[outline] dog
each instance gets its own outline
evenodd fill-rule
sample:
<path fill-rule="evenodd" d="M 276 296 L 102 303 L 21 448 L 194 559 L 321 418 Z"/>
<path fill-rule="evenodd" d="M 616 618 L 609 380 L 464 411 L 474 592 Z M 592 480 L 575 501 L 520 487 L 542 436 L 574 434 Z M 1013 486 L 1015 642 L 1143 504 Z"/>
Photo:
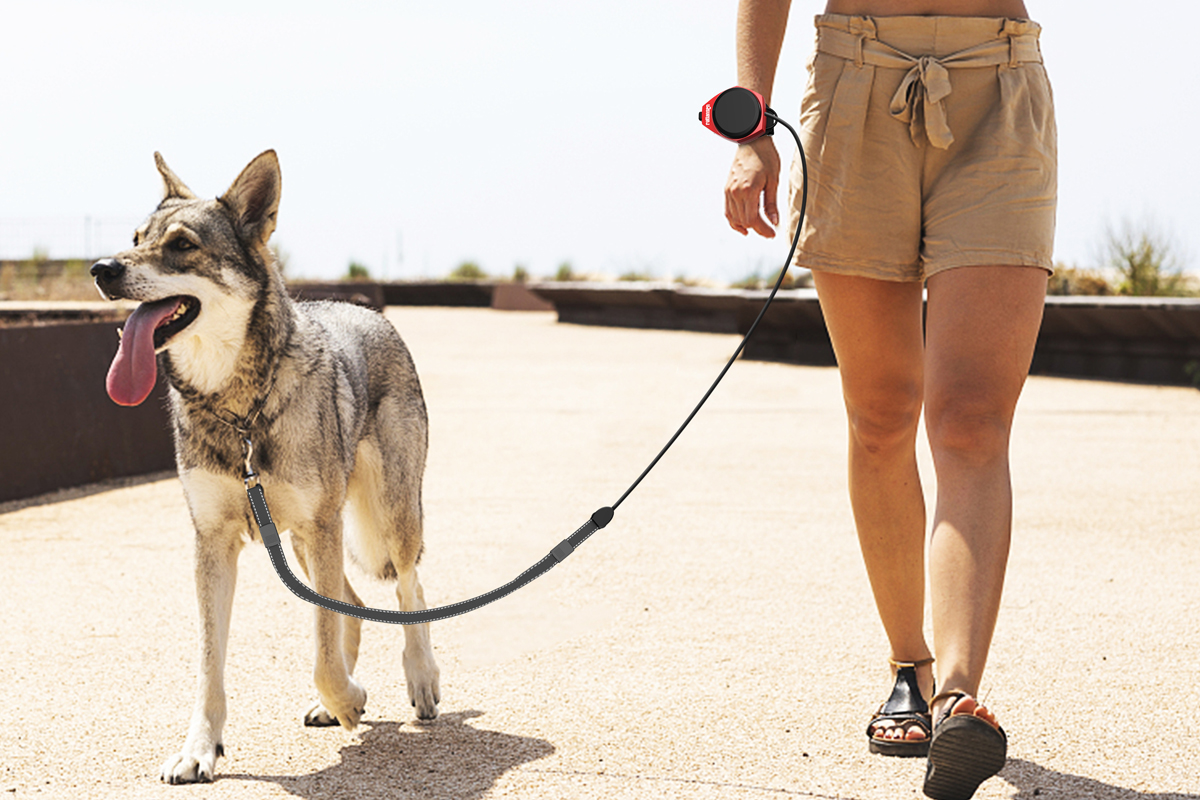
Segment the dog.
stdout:
<path fill-rule="evenodd" d="M 170 783 L 211 782 L 222 748 L 226 706 L 223 676 L 238 556 L 246 543 L 259 538 L 242 481 L 248 457 L 270 495 L 278 530 L 291 530 L 294 554 L 317 593 L 363 606 L 343 571 L 343 547 L 370 575 L 394 581 L 401 611 L 426 609 L 416 569 L 423 550 L 422 482 L 427 450 L 427 411 L 412 357 L 394 327 L 376 312 L 343 302 L 293 302 L 267 242 L 276 226 L 282 178 L 274 150 L 255 157 L 220 198 L 202 201 L 154 154 L 164 187 L 163 201 L 134 234 L 133 247 L 94 264 L 90 271 L 103 298 L 141 301 L 126 323 L 105 386 L 116 403 L 136 406 L 150 395 L 160 370 L 167 380 L 178 471 L 195 528 L 195 577 L 202 625 L 199 695 L 183 749 L 163 764 L 161 778 Z M 367 694 L 353 676 L 362 620 L 317 609 L 315 682 L 319 701 L 305 714 L 305 725 L 356 727 L 363 713 Z M 410 700 L 421 720 L 437 717 L 440 673 L 432 654 L 428 624 L 405 626 L 404 668 Z M 343 508 L 351 513 L 343 538 Z"/>

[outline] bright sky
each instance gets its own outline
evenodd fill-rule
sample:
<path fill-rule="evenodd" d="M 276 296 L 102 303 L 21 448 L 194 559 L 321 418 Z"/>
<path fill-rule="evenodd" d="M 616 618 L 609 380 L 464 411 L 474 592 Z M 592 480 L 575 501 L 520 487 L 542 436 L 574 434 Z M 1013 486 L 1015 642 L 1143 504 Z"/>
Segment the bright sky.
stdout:
<path fill-rule="evenodd" d="M 279 151 L 285 185 L 276 239 L 291 256 L 290 273 L 313 277 L 338 277 L 354 258 L 385 278 L 439 276 L 469 258 L 494 274 L 510 274 L 517 263 L 546 276 L 566 259 L 579 271 L 613 274 L 635 270 L 729 281 L 778 268 L 787 243 L 743 238 L 724 224 L 722 190 L 733 147 L 701 128 L 696 116 L 703 102 L 736 82 L 733 41 L 736 1 L 644 0 L 399 2 L 252 0 L 9 3 L 0 67 L 0 257 L 26 257 L 39 244 L 60 257 L 105 255 L 124 246 L 136 224 L 160 199 L 152 153 L 157 149 L 200 196 L 218 196 L 252 157 L 268 147 Z M 1187 37 L 1200 28 L 1200 4 L 1028 1 L 1032 17 L 1044 25 L 1043 48 L 1058 104 L 1060 175 L 1057 259 L 1082 266 L 1096 263 L 1106 226 L 1149 221 L 1173 239 L 1194 271 L 1200 268 L 1200 160 L 1194 143 L 1200 126 L 1200 66 Z M 818 3 L 794 1 L 772 107 L 792 120 L 797 117 Z M 776 138 L 786 163 L 794 147 L 783 130 Z"/>

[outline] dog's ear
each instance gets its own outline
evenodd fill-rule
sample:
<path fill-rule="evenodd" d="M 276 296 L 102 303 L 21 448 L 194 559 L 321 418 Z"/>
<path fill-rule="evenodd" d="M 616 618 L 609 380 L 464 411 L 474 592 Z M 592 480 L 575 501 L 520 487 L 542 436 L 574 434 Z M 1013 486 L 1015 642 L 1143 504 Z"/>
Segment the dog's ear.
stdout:
<path fill-rule="evenodd" d="M 189 200 L 197 199 L 195 195 L 167 165 L 160 153 L 156 151 L 154 155 L 156 165 L 164 183 L 164 200 L 175 198 Z"/>
<path fill-rule="evenodd" d="M 281 192 L 281 174 L 275 150 L 268 150 L 257 157 L 246 167 L 226 192 L 219 200 L 233 212 L 238 230 L 251 243 L 266 244 L 276 226 L 276 218 Z"/>

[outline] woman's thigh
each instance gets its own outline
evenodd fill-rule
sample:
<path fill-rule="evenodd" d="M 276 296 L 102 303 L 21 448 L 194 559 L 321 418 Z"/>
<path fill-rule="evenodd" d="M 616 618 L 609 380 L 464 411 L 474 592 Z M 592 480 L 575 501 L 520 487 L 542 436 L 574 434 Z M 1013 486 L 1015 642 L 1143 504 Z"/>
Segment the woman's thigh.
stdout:
<path fill-rule="evenodd" d="M 921 409 L 923 380 L 922 287 L 920 282 L 896 282 L 815 271 L 814 278 L 824 318 L 837 357 L 851 429 L 862 445 L 874 450 L 908 437 L 915 431 Z"/>
<path fill-rule="evenodd" d="M 1036 267 L 986 266 L 952 269 L 929 277 L 926 328 L 925 381 L 926 424 L 934 453 L 956 451 L 986 460 L 1007 452 L 1008 435 L 1015 407 L 1029 369 L 1042 317 L 1048 272 Z"/>

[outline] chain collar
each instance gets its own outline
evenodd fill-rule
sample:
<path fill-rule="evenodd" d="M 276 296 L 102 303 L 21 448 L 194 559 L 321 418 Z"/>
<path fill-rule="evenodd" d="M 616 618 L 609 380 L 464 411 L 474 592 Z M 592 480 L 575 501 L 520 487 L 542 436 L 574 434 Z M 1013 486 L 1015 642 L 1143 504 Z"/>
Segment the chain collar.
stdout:
<path fill-rule="evenodd" d="M 251 462 L 254 448 L 250 435 L 250 430 L 260 415 L 274 387 L 278 373 L 278 361 L 276 367 L 272 372 L 272 378 L 267 390 L 248 416 L 241 417 L 211 409 L 206 409 L 210 415 L 219 421 L 235 430 L 238 434 L 242 442 L 241 448 L 244 465 L 243 479 L 247 489 L 252 488 L 258 484 L 258 475 L 253 469 Z"/>

